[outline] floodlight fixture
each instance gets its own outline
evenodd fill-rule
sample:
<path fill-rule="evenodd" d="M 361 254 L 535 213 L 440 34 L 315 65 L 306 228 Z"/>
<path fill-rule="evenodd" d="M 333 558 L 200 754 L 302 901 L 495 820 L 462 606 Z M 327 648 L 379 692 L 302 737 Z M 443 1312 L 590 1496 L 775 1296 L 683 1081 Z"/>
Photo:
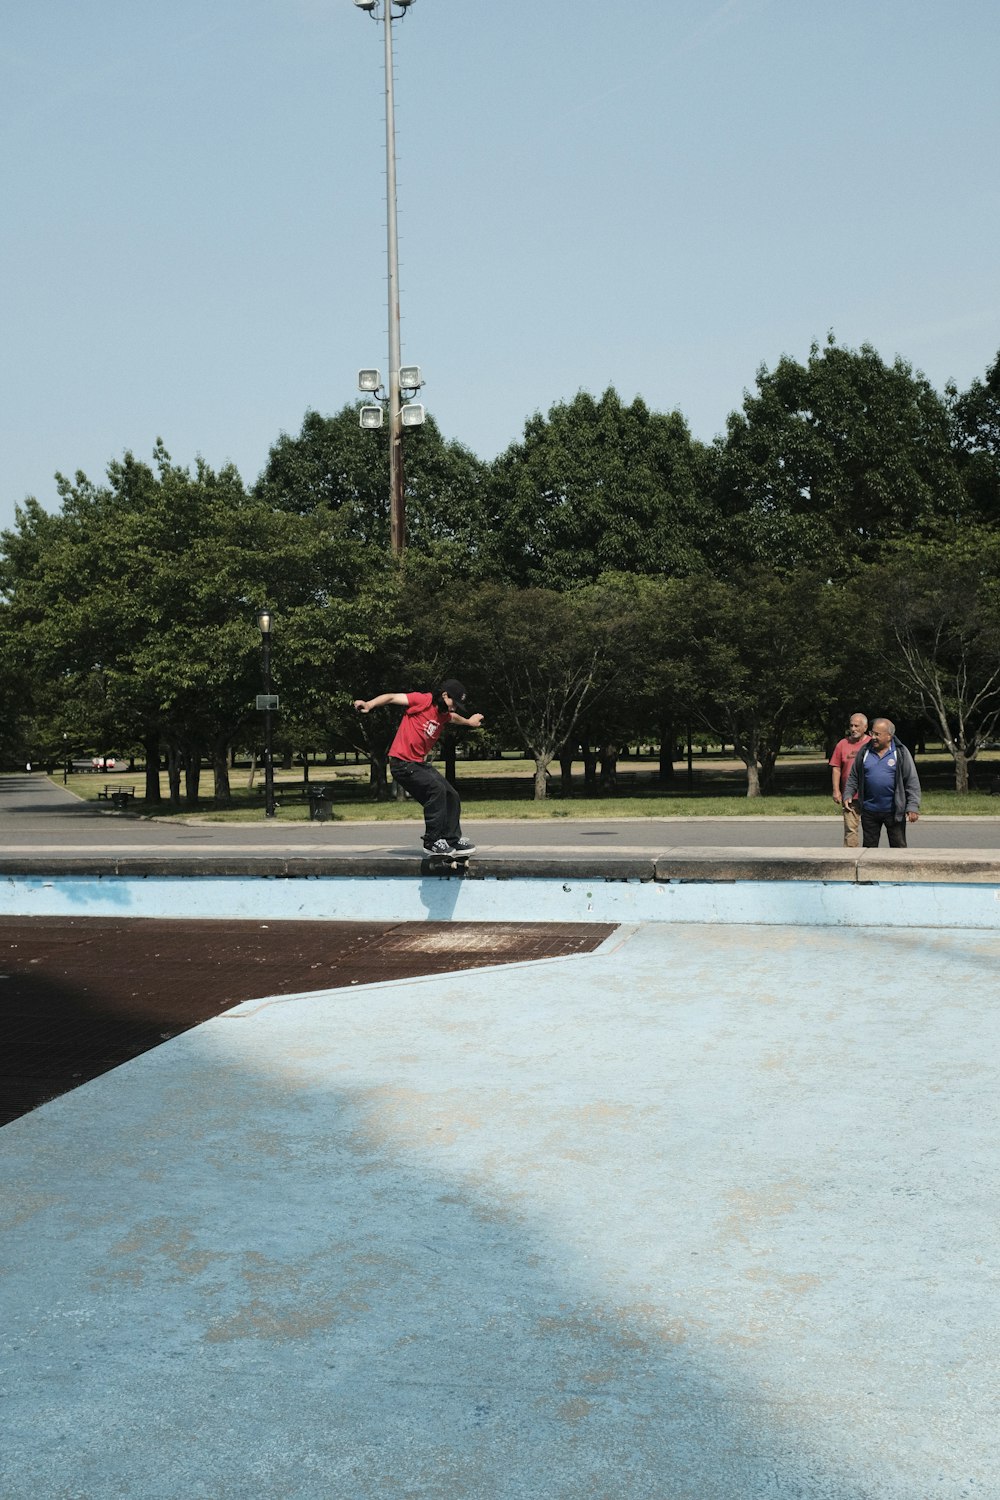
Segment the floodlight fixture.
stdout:
<path fill-rule="evenodd" d="M 358 373 L 358 390 L 373 393 L 380 389 L 382 383 L 380 371 L 376 369 L 361 369 Z"/>
<path fill-rule="evenodd" d="M 408 402 L 401 407 L 401 422 L 403 427 L 415 427 L 423 424 L 425 419 L 425 407 L 419 403 Z"/>
<path fill-rule="evenodd" d="M 382 428 L 384 417 L 382 405 L 365 405 L 360 408 L 360 428 L 367 430 L 376 430 Z"/>
<path fill-rule="evenodd" d="M 353 0 L 357 7 L 369 13 L 375 10 L 376 0 Z"/>
<path fill-rule="evenodd" d="M 399 369 L 399 384 L 401 389 L 414 390 L 420 389 L 424 383 L 419 366 L 404 366 Z"/>

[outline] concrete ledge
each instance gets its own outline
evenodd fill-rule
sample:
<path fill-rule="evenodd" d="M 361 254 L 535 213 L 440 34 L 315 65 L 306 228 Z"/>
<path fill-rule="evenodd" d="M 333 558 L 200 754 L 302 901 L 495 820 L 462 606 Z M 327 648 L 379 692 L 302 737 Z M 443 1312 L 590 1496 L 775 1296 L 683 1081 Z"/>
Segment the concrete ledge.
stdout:
<path fill-rule="evenodd" d="M 634 881 L 653 882 L 656 878 L 653 856 L 612 856 L 608 857 L 535 855 L 477 858 L 468 868 L 454 870 L 415 855 L 363 854 L 275 856 L 204 852 L 199 854 L 125 854 L 67 855 L 56 853 L 0 856 L 0 876 L 118 876 L 142 878 L 153 876 L 222 876 L 263 879 L 292 878 L 348 878 L 501 881 L 523 878 L 545 880 Z M 719 878 L 706 873 L 702 879 Z"/>
<path fill-rule="evenodd" d="M 878 850 L 720 847 L 704 848 L 678 846 L 656 854 L 521 850 L 475 857 L 464 871 L 441 869 L 414 852 L 357 851 L 241 852 L 233 849 L 108 851 L 62 853 L 54 849 L 0 854 L 0 877 L 115 876 L 142 878 L 209 876 L 251 879 L 414 879 L 475 882 L 516 880 L 614 882 L 676 884 L 815 882 L 834 884 L 975 884 L 1000 886 L 1000 851 L 938 850 Z"/>
<path fill-rule="evenodd" d="M 858 880 L 858 851 L 853 849 L 809 850 L 795 847 L 751 849 L 740 847 L 708 849 L 694 847 L 674 849 L 655 859 L 654 876 L 658 882 L 693 882 L 780 881 L 797 880 L 852 883 Z M 1000 863 L 997 868 L 1000 879 Z"/>
<path fill-rule="evenodd" d="M 655 878 L 656 858 L 651 855 L 597 855 L 568 852 L 564 855 L 547 852 L 514 856 L 474 857 L 462 878 L 474 880 L 507 880 L 512 879 L 652 882 Z M 421 869 L 421 873 L 434 875 L 433 866 Z"/>
<path fill-rule="evenodd" d="M 883 883 L 982 884 L 1000 884 L 1000 853 L 951 850 L 922 851 L 877 849 L 862 851 L 857 863 L 857 879 L 859 884 Z"/>

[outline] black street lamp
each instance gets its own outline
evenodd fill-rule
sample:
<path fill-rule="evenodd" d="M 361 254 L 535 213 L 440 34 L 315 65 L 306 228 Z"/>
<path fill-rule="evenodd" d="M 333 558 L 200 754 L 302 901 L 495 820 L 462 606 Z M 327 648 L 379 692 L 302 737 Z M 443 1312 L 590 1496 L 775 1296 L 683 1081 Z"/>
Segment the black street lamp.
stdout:
<path fill-rule="evenodd" d="M 272 718 L 271 669 L 270 656 L 272 623 L 273 619 L 271 611 L 265 608 L 257 611 L 257 622 L 261 634 L 262 648 L 263 700 L 258 699 L 258 707 L 263 707 L 265 718 L 265 738 L 264 759 L 265 781 L 265 816 L 270 818 L 275 816 L 274 778 L 272 744 Z"/>

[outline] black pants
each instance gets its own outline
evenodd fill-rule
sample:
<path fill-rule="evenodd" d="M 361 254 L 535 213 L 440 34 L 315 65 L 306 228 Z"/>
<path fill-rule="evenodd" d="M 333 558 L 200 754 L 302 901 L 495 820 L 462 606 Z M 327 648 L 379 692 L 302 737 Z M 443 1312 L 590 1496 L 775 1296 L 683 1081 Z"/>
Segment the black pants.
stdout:
<path fill-rule="evenodd" d="M 406 761 L 393 758 L 389 761 L 393 779 L 424 808 L 425 828 L 424 841 L 427 846 L 441 838 L 453 842 L 461 837 L 460 821 L 461 803 L 457 792 L 435 767 L 427 763 Z"/>
<path fill-rule="evenodd" d="M 861 816 L 861 824 L 863 836 L 863 847 L 870 848 L 878 847 L 883 826 L 885 827 L 888 837 L 888 845 L 892 848 L 907 848 L 906 830 L 907 826 L 905 818 L 901 821 L 896 821 L 892 815 L 885 815 L 866 811 L 862 807 Z"/>

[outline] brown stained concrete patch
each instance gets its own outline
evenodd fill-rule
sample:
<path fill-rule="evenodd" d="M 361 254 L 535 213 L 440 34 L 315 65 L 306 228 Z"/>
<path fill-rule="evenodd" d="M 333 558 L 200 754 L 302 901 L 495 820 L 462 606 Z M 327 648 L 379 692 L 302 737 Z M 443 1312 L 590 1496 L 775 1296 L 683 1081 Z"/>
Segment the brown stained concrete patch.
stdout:
<path fill-rule="evenodd" d="M 555 1415 L 557 1419 L 570 1425 L 574 1425 L 588 1418 L 593 1410 L 593 1403 L 582 1397 L 577 1397 L 563 1402 L 555 1408 Z"/>
<path fill-rule="evenodd" d="M 6 977 L 0 1019 L 0 1125 L 247 1001 L 594 951 L 615 929 L 614 924 L 561 923 L 361 922 L 120 919 L 69 917 L 0 917 L 0 970 Z"/>
<path fill-rule="evenodd" d="M 164 1261 L 173 1268 L 176 1277 L 186 1279 L 200 1275 L 215 1262 L 224 1258 L 220 1253 L 196 1248 L 195 1235 L 191 1230 L 167 1218 L 158 1218 L 136 1228 L 110 1248 L 109 1254 L 112 1259 L 94 1276 L 97 1282 L 121 1282 L 137 1286 L 143 1284 L 153 1262 L 157 1262 L 157 1272 L 161 1270 Z"/>
<path fill-rule="evenodd" d="M 617 1316 L 621 1319 L 628 1319 L 633 1325 L 642 1327 L 648 1331 L 650 1337 L 659 1344 L 678 1345 L 685 1343 L 701 1325 L 694 1320 L 669 1317 L 660 1306 L 650 1303 L 638 1303 L 625 1306 L 618 1310 Z"/>
<path fill-rule="evenodd" d="M 765 1287 L 768 1291 L 778 1295 L 801 1296 L 823 1284 L 823 1278 L 817 1275 L 805 1273 L 782 1273 L 757 1267 L 747 1269 L 744 1273 L 745 1279 Z"/>
<path fill-rule="evenodd" d="M 745 1244 L 749 1244 L 755 1230 L 777 1221 L 793 1212 L 806 1189 L 806 1185 L 799 1179 L 789 1178 L 777 1183 L 769 1184 L 759 1190 L 737 1189 L 727 1195 L 730 1211 L 719 1229 L 723 1237 L 736 1239 Z"/>
<path fill-rule="evenodd" d="M 634 1318 L 630 1309 L 602 1307 L 592 1310 L 572 1310 L 560 1315 L 549 1315 L 538 1318 L 536 1326 L 541 1336 L 575 1340 L 589 1345 L 599 1341 L 617 1350 L 650 1352 L 651 1341 L 659 1342 L 653 1329 L 640 1324 Z"/>
<path fill-rule="evenodd" d="M 597 1100 L 567 1111 L 567 1117 L 580 1125 L 592 1124 L 605 1125 L 615 1123 L 630 1124 L 640 1115 L 648 1112 L 648 1108 L 638 1108 L 634 1106 Z"/>
<path fill-rule="evenodd" d="M 716 1341 L 727 1347 L 735 1347 L 749 1349 L 756 1347 L 764 1341 L 768 1332 L 768 1326 L 765 1322 L 758 1320 L 747 1320 L 742 1331 L 728 1331 Z"/>
<path fill-rule="evenodd" d="M 310 1297 L 307 1307 L 281 1307 L 272 1305 L 261 1299 L 255 1299 L 231 1316 L 213 1322 L 203 1336 L 206 1343 L 214 1344 L 250 1340 L 265 1340 L 269 1342 L 299 1341 L 327 1331 L 343 1318 L 345 1311 L 355 1312 L 365 1310 L 360 1304 L 345 1310 L 339 1300 L 327 1300 Z"/>
<path fill-rule="evenodd" d="M 392 1086 L 383 1086 L 360 1093 L 358 1100 L 366 1115 L 365 1130 L 369 1140 L 377 1147 L 403 1144 L 407 1146 L 447 1146 L 484 1128 L 486 1122 L 481 1115 L 471 1113 L 457 1103 L 450 1105 L 448 1093 L 429 1093 Z M 453 1091 L 454 1101 L 464 1100 L 465 1096 L 461 1091 Z"/>
<path fill-rule="evenodd" d="M 0 1205 L 0 1231 L 7 1232 L 29 1221 L 36 1216 L 67 1201 L 63 1196 L 30 1191 L 24 1191 Z"/>

